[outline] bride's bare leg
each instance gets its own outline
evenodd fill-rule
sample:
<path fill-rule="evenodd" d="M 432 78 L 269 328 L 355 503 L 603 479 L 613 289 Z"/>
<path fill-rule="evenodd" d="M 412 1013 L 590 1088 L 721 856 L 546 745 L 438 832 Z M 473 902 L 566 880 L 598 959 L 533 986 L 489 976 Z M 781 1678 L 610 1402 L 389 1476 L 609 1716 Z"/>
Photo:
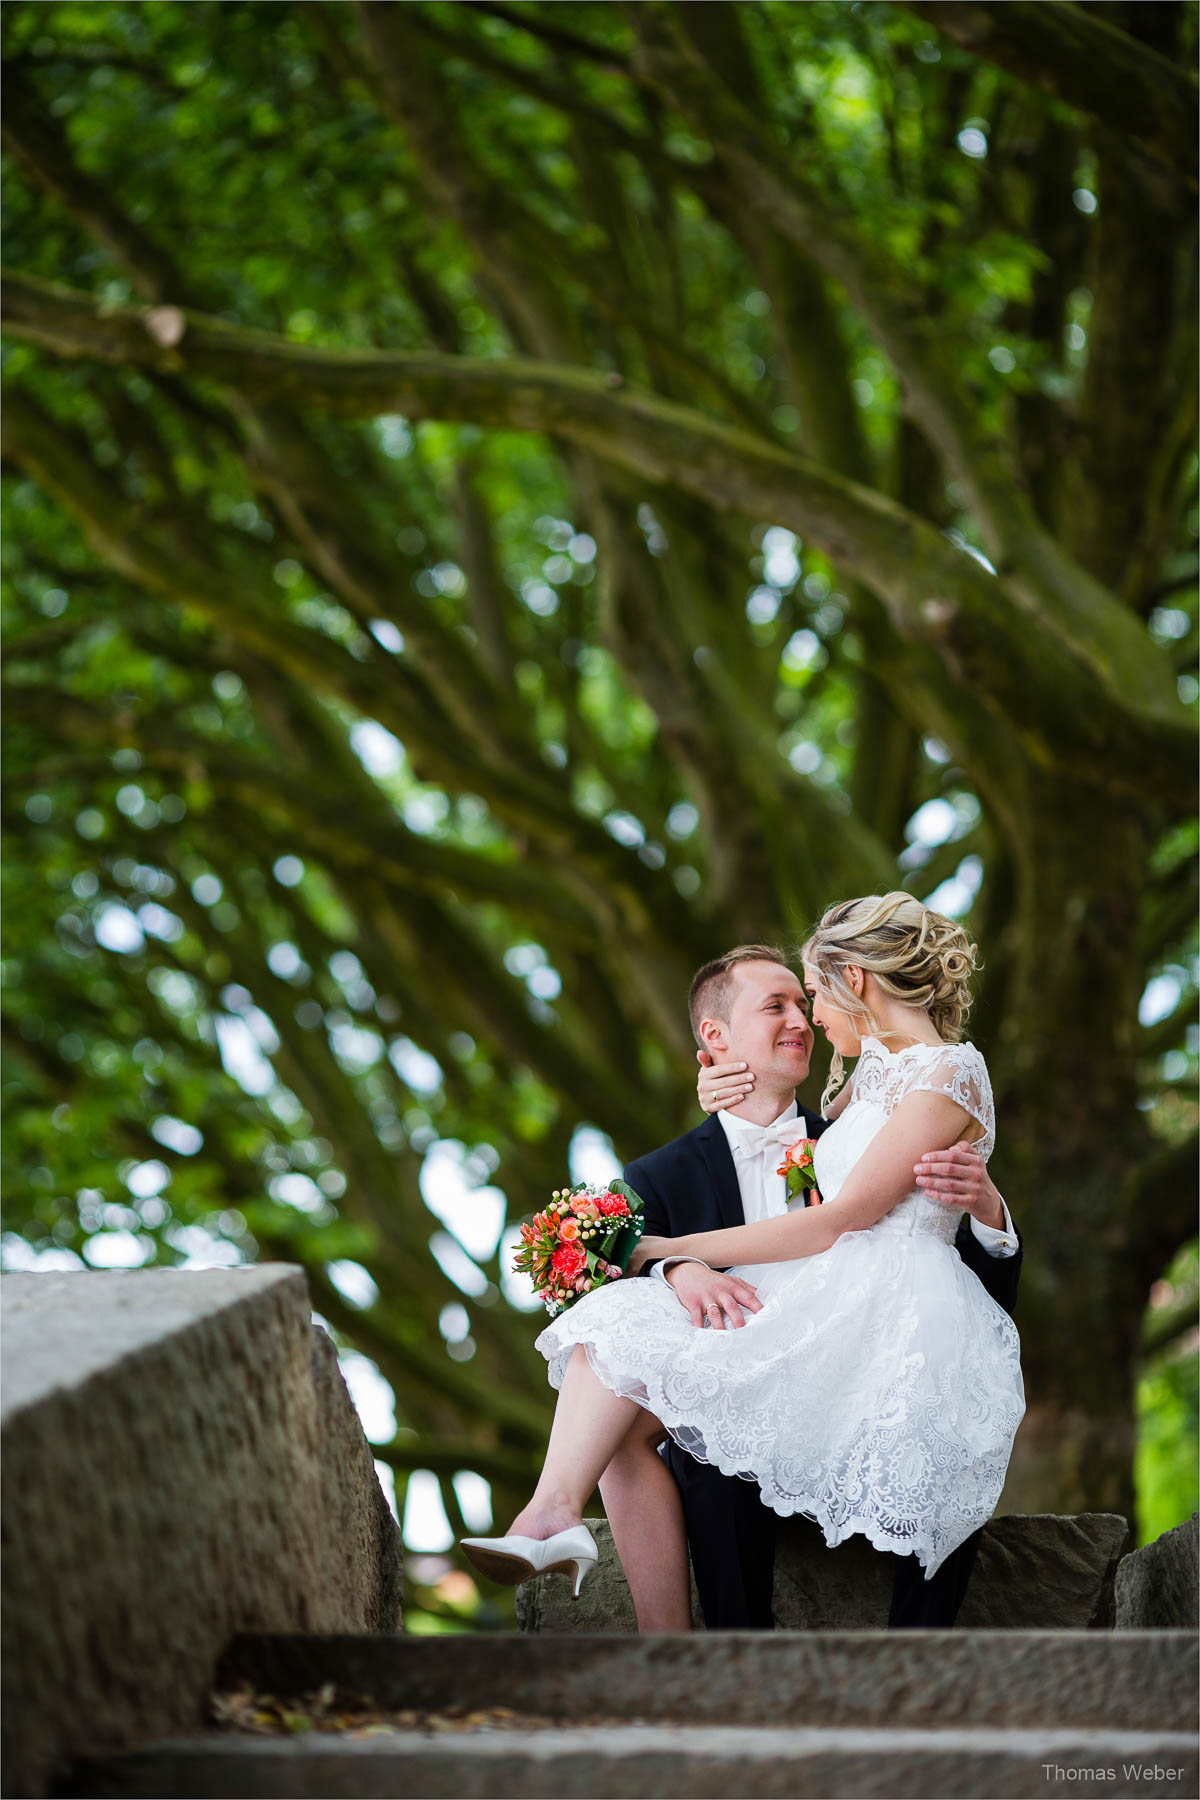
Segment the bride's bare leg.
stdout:
<path fill-rule="evenodd" d="M 531 1500 L 510 1525 L 508 1533 L 543 1539 L 582 1521 L 582 1508 L 641 1410 L 635 1401 L 614 1395 L 592 1371 L 582 1346 L 576 1345 L 568 1364 L 560 1390 L 542 1473 Z"/>
<path fill-rule="evenodd" d="M 666 1434 L 658 1419 L 641 1409 L 600 1478 L 600 1488 L 614 1541 L 633 1598 L 640 1634 L 691 1631 L 689 1564 L 682 1502 L 676 1483 L 655 1448 Z"/>

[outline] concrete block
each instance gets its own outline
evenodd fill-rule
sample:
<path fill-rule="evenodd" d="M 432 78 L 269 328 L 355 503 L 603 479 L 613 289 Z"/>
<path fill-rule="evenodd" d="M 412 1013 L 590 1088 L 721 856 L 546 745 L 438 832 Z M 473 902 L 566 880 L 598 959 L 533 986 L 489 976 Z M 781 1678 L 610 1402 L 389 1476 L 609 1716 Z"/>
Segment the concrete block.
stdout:
<path fill-rule="evenodd" d="M 737 1632 L 649 1635 L 486 1634 L 436 1637 L 239 1634 L 219 1666 L 219 1686 L 297 1697 L 330 1684 L 382 1708 L 438 1711 L 453 1703 L 468 1712 L 498 1705 L 564 1722 L 600 1713 L 612 1718 L 755 1726 L 1049 1728 L 1181 1731 L 1196 1723 L 1197 1639 L 1195 1632 L 852 1631 Z"/>
<path fill-rule="evenodd" d="M 41 1795 L 55 1765 L 80 1752 L 199 1725 L 215 1661 L 236 1629 L 385 1630 L 397 1625 L 399 1533 L 380 1511 L 371 1461 L 346 1390 L 329 1368 L 330 1350 L 314 1340 L 305 1276 L 298 1268 L 273 1265 L 225 1271 L 127 1271 L 5 1275 L 0 1283 L 4 1330 L 2 1415 L 4 1793 Z"/>
<path fill-rule="evenodd" d="M 1118 1515 L 1088 1514 L 1072 1517 L 1024 1515 L 995 1518 L 986 1526 L 958 1624 L 967 1629 L 1077 1629 L 1111 1627 L 1114 1617 L 1114 1576 L 1128 1536 L 1128 1522 Z M 895 1567 L 858 1536 L 830 1550 L 815 1522 L 799 1517 L 778 1520 L 776 1543 L 774 1610 L 777 1627 L 788 1630 L 878 1629 L 887 1625 Z M 633 1605 L 606 1519 L 588 1519 L 601 1559 L 575 1602 L 566 1576 L 543 1576 L 517 1587 L 517 1616 L 521 1630 L 535 1632 L 631 1632 L 637 1629 Z M 699 1629 L 704 1625 L 693 1581 L 693 1623 Z"/>
<path fill-rule="evenodd" d="M 211 1739 L 154 1745 L 87 1769 L 85 1782 L 62 1788 L 62 1795 L 184 1800 L 245 1800 L 246 1795 L 328 1800 L 385 1800 L 418 1795 L 430 1800 L 728 1800 L 830 1800 L 1018 1800 L 1081 1795 L 1135 1795 L 1149 1800 L 1195 1794 L 1200 1770 L 1193 1736 L 1102 1731 L 1085 1735 L 1061 1731 L 879 1731 L 634 1725 L 431 1736 L 406 1730 L 359 1740 L 314 1735 L 285 1739 Z"/>
<path fill-rule="evenodd" d="M 1128 1521 L 1121 1515 L 1090 1513 L 1078 1515 L 1011 1515 L 994 1518 L 986 1527 L 958 1623 L 968 1629 L 1111 1629 L 1115 1618 L 1114 1584 L 1117 1568 L 1129 1539 Z"/>
<path fill-rule="evenodd" d="M 312 1374 L 317 1410 L 318 1474 L 321 1485 L 323 1588 L 329 1597 L 339 1596 L 346 1615 L 344 1628 L 388 1633 L 400 1629 L 403 1570 L 401 1534 L 379 1483 L 371 1451 L 339 1364 L 335 1343 L 320 1326 L 312 1325 Z"/>
<path fill-rule="evenodd" d="M 1200 1516 L 1193 1514 L 1191 1518 L 1151 1543 L 1123 1557 L 1116 1572 L 1116 1624 L 1128 1629 L 1177 1628 L 1195 1627 L 1198 1623 L 1198 1528 Z"/>

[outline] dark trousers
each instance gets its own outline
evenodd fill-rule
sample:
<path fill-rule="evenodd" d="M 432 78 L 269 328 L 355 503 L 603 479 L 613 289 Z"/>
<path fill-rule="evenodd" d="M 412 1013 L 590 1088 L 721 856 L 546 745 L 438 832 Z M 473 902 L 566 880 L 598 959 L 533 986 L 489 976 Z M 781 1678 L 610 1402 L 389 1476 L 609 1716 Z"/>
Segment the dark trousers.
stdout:
<path fill-rule="evenodd" d="M 888 1622 L 889 1628 L 946 1628 L 954 1625 L 968 1585 L 982 1534 L 981 1527 L 947 1557 L 927 1582 L 917 1557 L 910 1555 L 893 1555 L 890 1559 L 897 1565 Z"/>
<path fill-rule="evenodd" d="M 763 1504 L 757 1484 L 697 1462 L 669 1439 L 662 1452 L 681 1493 L 693 1571 L 706 1624 L 709 1630 L 774 1629 L 772 1602 L 777 1514 Z M 954 1624 L 967 1587 L 981 1535 L 978 1531 L 946 1559 L 929 1582 L 915 1556 L 883 1554 L 896 1566 L 888 1628 L 946 1628 Z"/>

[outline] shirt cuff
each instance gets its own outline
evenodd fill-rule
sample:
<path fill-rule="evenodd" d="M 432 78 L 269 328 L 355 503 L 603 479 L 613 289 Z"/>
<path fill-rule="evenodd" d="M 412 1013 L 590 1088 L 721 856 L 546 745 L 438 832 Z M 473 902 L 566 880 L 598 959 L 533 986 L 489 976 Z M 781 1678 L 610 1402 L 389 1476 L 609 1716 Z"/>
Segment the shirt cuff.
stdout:
<path fill-rule="evenodd" d="M 699 1258 L 682 1255 L 675 1255 L 663 1259 L 656 1262 L 651 1271 L 651 1277 L 659 1280 L 666 1285 L 671 1286 L 666 1280 L 666 1273 L 669 1268 L 678 1263 L 685 1262 L 693 1262 L 705 1267 L 709 1266 Z"/>
<path fill-rule="evenodd" d="M 1004 1228 L 996 1228 L 985 1225 L 971 1214 L 971 1230 L 984 1249 L 994 1257 L 1005 1258 L 1015 1254 L 1019 1246 L 1007 1204 L 1001 1199 L 1004 1216 Z"/>

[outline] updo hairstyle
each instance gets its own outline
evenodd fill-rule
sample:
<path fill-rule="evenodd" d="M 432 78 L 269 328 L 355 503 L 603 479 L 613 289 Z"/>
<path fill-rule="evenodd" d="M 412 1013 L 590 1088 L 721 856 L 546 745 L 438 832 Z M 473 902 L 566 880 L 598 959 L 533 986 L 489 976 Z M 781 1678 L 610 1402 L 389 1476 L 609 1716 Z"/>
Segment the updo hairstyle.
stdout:
<path fill-rule="evenodd" d="M 944 1042 L 959 1042 L 972 997 L 968 984 L 977 962 L 977 948 L 959 923 L 936 912 L 906 892 L 899 890 L 842 902 L 828 909 L 801 949 L 801 960 L 815 972 L 820 991 L 882 1041 L 897 1034 L 880 1031 L 869 1008 L 849 984 L 845 971 L 850 964 L 872 975 L 883 992 L 901 1003 L 925 1010 Z M 841 1054 L 835 1050 L 822 1106 L 827 1104 L 845 1080 Z"/>

